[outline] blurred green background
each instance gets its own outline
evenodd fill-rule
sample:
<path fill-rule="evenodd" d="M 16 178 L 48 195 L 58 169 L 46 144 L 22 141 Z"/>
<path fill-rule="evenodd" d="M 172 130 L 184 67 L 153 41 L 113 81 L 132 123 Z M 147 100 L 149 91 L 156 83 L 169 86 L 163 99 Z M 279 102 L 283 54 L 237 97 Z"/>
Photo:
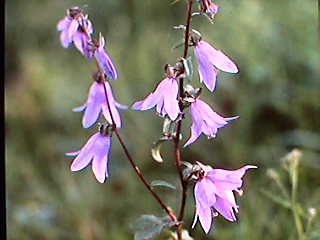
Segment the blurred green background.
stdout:
<path fill-rule="evenodd" d="M 107 0 L 85 1 L 11 0 L 6 3 L 6 82 L 5 86 L 7 218 L 8 239 L 14 240 L 37 239 L 102 239 L 111 240 L 134 239 L 130 224 L 142 214 L 165 215 L 138 180 L 124 156 L 116 138 L 114 137 L 109 167 L 110 177 L 105 184 L 100 184 L 95 180 L 90 167 L 75 173 L 69 170 L 72 158 L 64 156 L 65 152 L 76 150 L 97 130 L 96 126 L 89 129 L 81 129 L 81 113 L 74 113 L 70 110 L 85 101 L 95 67 L 94 62 L 86 60 L 73 46 L 64 50 L 60 44 L 56 24 L 65 14 L 68 7 L 88 5 L 85 9 L 94 24 L 95 36 L 101 31 L 106 38 L 108 50 L 117 65 L 120 76 L 119 80 L 112 82 L 118 101 L 130 105 L 148 94 L 163 76 L 163 68 L 166 63 L 174 64 L 177 58 L 182 55 L 182 49 L 170 50 L 182 37 L 182 32 L 173 30 L 172 26 L 185 23 L 185 1 L 173 4 L 168 0 Z M 273 180 L 267 176 L 267 169 L 272 168 L 276 170 L 286 189 L 290 189 L 289 176 L 283 168 L 280 159 L 295 147 L 303 151 L 299 168 L 298 199 L 306 213 L 301 217 L 305 223 L 308 218 L 308 208 L 315 208 L 320 212 L 320 161 L 320 124 L 319 63 L 316 0 L 301 1 L 297 0 L 216 0 L 221 9 L 212 26 L 205 18 L 195 17 L 192 26 L 201 31 L 205 40 L 222 50 L 236 62 L 241 72 L 236 75 L 223 73 L 219 75 L 217 91 L 213 94 L 204 89 L 202 97 L 218 112 L 225 116 L 241 115 L 241 118 L 220 131 L 217 138 L 209 141 L 203 136 L 191 146 L 183 150 L 183 161 L 199 160 L 218 168 L 236 169 L 246 164 L 256 164 L 260 169 L 249 171 L 245 178 L 244 195 L 237 200 L 240 206 L 239 221 L 235 223 L 228 222 L 220 216 L 215 221 L 215 226 L 208 236 L 204 234 L 199 224 L 189 233 L 196 239 L 237 239 L 241 240 L 260 239 L 297 239 L 296 231 L 292 212 L 265 195 L 266 190 L 274 196 L 280 196 L 280 191 Z M 162 179 L 178 185 L 173 159 L 173 146 L 169 142 L 161 149 L 165 162 L 161 165 L 153 161 L 150 154 L 151 143 L 161 135 L 162 120 L 151 111 L 142 112 L 122 111 L 123 123 L 122 134 L 132 154 L 149 180 Z M 180 195 L 175 191 L 159 187 L 159 192 L 173 209 L 177 208 Z M 190 229 L 195 208 L 191 187 L 187 204 L 185 226 Z M 310 228 L 316 230 L 309 234 L 308 239 L 319 239 L 320 218 L 316 216 Z M 189 135 L 190 120 L 188 116 L 183 125 L 184 142 Z M 196 87 L 201 86 L 196 72 L 193 83 Z"/>

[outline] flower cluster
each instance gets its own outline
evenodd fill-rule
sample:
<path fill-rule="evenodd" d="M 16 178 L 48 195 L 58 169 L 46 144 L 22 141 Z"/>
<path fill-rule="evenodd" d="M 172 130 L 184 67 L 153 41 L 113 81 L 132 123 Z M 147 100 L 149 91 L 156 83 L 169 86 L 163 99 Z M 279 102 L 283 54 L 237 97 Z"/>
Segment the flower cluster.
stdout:
<path fill-rule="evenodd" d="M 172 124 L 178 124 L 185 116 L 184 109 L 189 108 L 192 122 L 191 129 L 191 135 L 184 145 L 185 148 L 196 141 L 202 133 L 209 138 L 215 138 L 219 128 L 225 127 L 230 121 L 240 118 L 239 116 L 229 117 L 222 117 L 217 113 L 204 101 L 200 98 L 201 88 L 197 90 L 189 84 L 187 86 L 183 82 L 187 76 L 189 71 L 189 67 L 186 63 L 184 58 L 172 67 L 166 68 L 166 76 L 158 85 L 153 92 L 143 99 L 133 104 L 132 108 L 136 110 L 147 110 L 155 107 L 158 114 L 166 119 L 170 119 Z M 246 170 L 257 167 L 249 165 L 235 171 L 231 171 L 220 169 L 213 169 L 198 162 L 196 163 L 199 168 L 194 191 L 195 192 L 196 210 L 194 225 L 199 217 L 203 230 L 208 233 L 211 227 L 212 219 L 218 212 L 230 221 L 235 221 L 236 217 L 233 211 L 237 212 L 239 207 L 236 203 L 234 198 L 233 191 L 238 191 L 242 185 L 242 177 Z M 214 92 L 218 76 L 220 71 L 231 73 L 238 73 L 239 71 L 236 65 L 226 54 L 212 46 L 207 41 L 203 40 L 201 34 L 195 30 L 191 30 L 188 42 L 188 46 L 193 46 L 194 55 L 198 63 L 198 70 L 200 82 L 204 84 L 210 92 Z M 198 0 L 201 13 L 208 14 L 212 21 L 214 15 L 219 11 L 219 6 L 211 0 Z M 181 132 L 173 132 L 169 134 L 164 132 L 164 137 L 168 136 L 177 136 Z M 179 26 L 175 29 L 182 29 L 186 30 L 186 26 Z"/>
<path fill-rule="evenodd" d="M 94 58 L 98 65 L 99 69 L 89 90 L 89 95 L 87 100 L 84 105 L 74 108 L 73 111 L 78 112 L 84 111 L 82 122 L 83 128 L 89 128 L 98 121 L 101 111 L 108 124 L 101 125 L 99 132 L 90 137 L 90 138 L 80 151 L 65 154 L 71 156 L 76 156 L 71 166 L 71 171 L 79 171 L 92 163 L 92 169 L 95 176 L 99 182 L 103 183 L 108 175 L 107 167 L 109 152 L 111 145 L 111 141 L 112 127 L 121 128 L 121 118 L 117 109 L 125 109 L 128 107 L 119 103 L 115 100 L 111 85 L 107 79 L 117 80 L 118 76 L 116 68 L 111 58 L 105 49 L 105 40 L 100 32 L 98 42 L 92 36 L 94 31 L 92 23 L 79 7 L 74 7 L 67 10 L 67 16 L 60 20 L 57 26 L 58 31 L 61 31 L 60 40 L 63 47 L 68 48 L 72 42 L 78 50 L 87 58 Z"/>
<path fill-rule="evenodd" d="M 167 64 L 165 68 L 165 75 L 153 91 L 143 99 L 134 103 L 131 108 L 140 111 L 148 110 L 155 107 L 158 115 L 164 119 L 163 134 L 155 144 L 159 152 L 161 142 L 174 141 L 177 170 L 181 179 L 182 191 L 187 192 L 188 182 L 195 181 L 194 193 L 196 209 L 193 228 L 199 219 L 202 227 L 207 234 L 210 230 L 213 218 L 220 214 L 230 221 L 236 221 L 235 211 L 237 213 L 239 208 L 235 199 L 233 190 L 241 194 L 242 178 L 247 170 L 258 167 L 251 165 L 247 165 L 237 170 L 214 169 L 199 162 L 195 164 L 184 162 L 188 168 L 182 170 L 182 165 L 179 142 L 182 138 L 181 129 L 182 120 L 188 116 L 188 111 L 192 121 L 190 138 L 184 143 L 184 147 L 190 146 L 203 134 L 209 138 L 215 138 L 219 129 L 226 126 L 231 121 L 239 118 L 239 116 L 229 117 L 223 117 L 212 109 L 210 105 L 200 98 L 202 88 L 194 88 L 191 84 L 192 76 L 192 61 L 187 51 L 192 46 L 194 55 L 197 61 L 200 82 L 212 93 L 216 90 L 218 76 L 220 72 L 235 73 L 239 72 L 237 65 L 224 53 L 203 40 L 199 31 L 190 28 L 192 13 L 192 5 L 195 0 L 188 0 L 188 14 L 186 26 L 180 25 L 176 29 L 185 29 L 184 55 L 172 66 Z M 89 128 L 95 124 L 102 115 L 107 121 L 99 125 L 99 131 L 93 135 L 89 139 L 79 151 L 66 153 L 66 155 L 75 157 L 71 165 L 71 171 L 80 171 L 92 163 L 92 170 L 98 182 L 103 183 L 108 176 L 108 162 L 112 140 L 112 133 L 115 132 L 128 159 L 143 183 L 164 209 L 173 222 L 172 226 L 182 225 L 183 212 L 177 218 L 170 208 L 165 205 L 149 183 L 145 179 L 140 170 L 135 164 L 119 134 L 118 129 L 122 127 L 121 117 L 118 109 L 127 109 L 126 105 L 121 104 L 116 100 L 110 81 L 118 79 L 118 73 L 116 67 L 106 49 L 104 38 L 100 32 L 97 41 L 93 37 L 94 29 L 92 23 L 79 7 L 68 8 L 67 15 L 58 23 L 57 28 L 60 33 L 60 42 L 64 48 L 68 48 L 72 43 L 86 58 L 95 60 L 98 70 L 94 75 L 94 81 L 91 85 L 87 99 L 83 105 L 74 108 L 75 113 L 84 111 L 82 119 L 82 128 Z M 209 16 L 211 22 L 218 12 L 220 7 L 211 0 L 197 0 L 201 15 Z M 177 231 L 178 240 L 182 239 L 180 226 Z M 183 210 L 186 199 L 182 198 L 181 209 Z M 154 158 L 162 160 L 158 151 Z M 152 148 L 152 154 L 156 151 Z"/>

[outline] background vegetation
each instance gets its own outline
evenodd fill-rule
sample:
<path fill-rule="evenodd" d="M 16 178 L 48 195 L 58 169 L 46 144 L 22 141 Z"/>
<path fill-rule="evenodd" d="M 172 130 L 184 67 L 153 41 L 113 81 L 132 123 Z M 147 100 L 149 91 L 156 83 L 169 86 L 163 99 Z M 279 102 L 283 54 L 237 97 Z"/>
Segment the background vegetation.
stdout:
<path fill-rule="evenodd" d="M 61 47 L 56 25 L 70 6 L 89 4 L 86 10 L 96 29 L 106 35 L 107 47 L 119 70 L 120 79 L 113 83 L 118 100 L 129 105 L 147 95 L 163 76 L 163 66 L 167 63 L 173 64 L 182 53 L 182 48 L 171 51 L 171 47 L 181 39 L 181 33 L 171 29 L 173 25 L 183 24 L 185 16 L 185 6 L 184 1 L 171 5 L 169 0 L 105 0 L 87 1 L 11 0 L 6 3 L 6 83 L 5 87 L 6 141 L 7 223 L 9 240 L 41 239 L 103 239 L 110 240 L 133 239 L 133 233 L 129 226 L 141 214 L 164 215 L 162 211 L 140 183 L 125 158 L 115 137 L 110 162 L 110 177 L 105 184 L 98 184 L 89 167 L 81 172 L 72 173 L 69 169 L 72 158 L 64 156 L 65 152 L 77 150 L 97 128 L 82 129 L 80 123 L 82 114 L 72 113 L 71 109 L 85 101 L 95 65 L 83 57 L 72 47 L 66 50 Z M 196 239 L 270 239 L 277 240 L 297 239 L 294 219 L 291 210 L 267 197 L 266 191 L 271 192 L 271 196 L 280 196 L 281 191 L 267 173 L 269 168 L 275 169 L 286 189 L 290 189 L 290 178 L 279 160 L 295 147 L 303 151 L 299 167 L 299 177 L 297 197 L 302 209 L 316 208 L 319 215 L 320 128 L 319 57 L 317 42 L 317 9 L 315 0 L 300 1 L 296 0 L 216 0 L 222 6 L 213 26 L 203 18 L 194 18 L 193 26 L 202 32 L 205 39 L 226 52 L 240 67 L 240 75 L 219 74 L 218 91 L 213 94 L 204 89 L 203 98 L 213 106 L 215 110 L 225 116 L 240 115 L 241 119 L 220 131 L 217 138 L 209 141 L 203 136 L 195 144 L 183 150 L 183 160 L 188 161 L 198 160 L 216 167 L 235 169 L 247 164 L 259 165 L 259 169 L 250 171 L 245 178 L 244 194 L 238 201 L 241 207 L 237 224 L 228 222 L 221 217 L 216 219 L 214 229 L 206 236 L 199 225 L 189 233 Z M 151 143 L 157 139 L 161 130 L 161 119 L 152 112 L 138 112 L 130 110 L 121 112 L 125 123 L 122 131 L 133 155 L 149 180 L 164 179 L 174 184 L 178 184 L 173 163 L 172 144 L 166 144 L 162 152 L 165 162 L 161 165 L 153 161 L 150 154 Z M 173 208 L 177 207 L 179 196 L 174 190 L 159 188 L 166 200 Z M 195 209 L 192 191 L 190 188 L 187 210 L 186 227 L 191 226 Z M 309 235 L 307 239 L 319 239 L 320 218 L 316 216 L 311 227 L 319 231 Z M 183 123 L 184 140 L 189 136 L 190 118 Z M 201 86 L 196 73 L 193 80 L 195 85 Z M 305 222 L 309 217 L 307 211 L 301 218 Z"/>

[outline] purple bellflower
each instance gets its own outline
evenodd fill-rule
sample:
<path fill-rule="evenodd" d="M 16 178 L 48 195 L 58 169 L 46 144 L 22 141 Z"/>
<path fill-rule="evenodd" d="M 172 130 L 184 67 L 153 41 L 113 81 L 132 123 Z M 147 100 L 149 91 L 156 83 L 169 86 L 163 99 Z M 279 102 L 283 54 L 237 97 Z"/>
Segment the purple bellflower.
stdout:
<path fill-rule="evenodd" d="M 109 152 L 111 145 L 111 136 L 105 134 L 100 131 L 90 137 L 86 144 L 82 147 L 80 151 L 66 153 L 67 156 L 76 156 L 72 163 L 71 167 L 71 171 L 77 171 L 81 170 L 86 167 L 92 162 L 92 169 L 95 176 L 97 180 L 102 184 L 108 176 L 108 164 Z"/>
<path fill-rule="evenodd" d="M 201 169 L 199 178 L 195 184 L 194 193 L 196 204 L 196 211 L 194 221 L 192 227 L 193 229 L 199 217 L 200 222 L 205 233 L 208 233 L 211 227 L 213 217 L 216 217 L 219 213 L 228 220 L 233 222 L 237 220 L 234 212 L 238 212 L 239 207 L 236 203 L 233 191 L 237 191 L 241 196 L 242 177 L 248 169 L 257 168 L 256 166 L 251 165 L 247 165 L 237 170 L 212 169 L 210 166 L 206 166 L 198 162 L 197 162 Z"/>
<path fill-rule="evenodd" d="M 74 44 L 79 51 L 85 56 L 89 58 L 92 58 L 94 53 L 94 47 L 92 46 L 91 37 L 90 35 L 93 33 L 93 29 L 91 21 L 88 19 L 87 18 L 87 14 L 85 17 L 81 19 L 81 24 L 80 24 L 84 30 L 77 31 L 73 36 L 73 40 Z"/>
<path fill-rule="evenodd" d="M 178 116 L 180 112 L 178 101 L 177 99 L 178 95 L 178 85 L 177 81 L 175 77 L 167 77 L 161 81 L 157 87 L 154 92 L 150 93 L 146 98 L 133 104 L 132 108 L 136 110 L 147 110 L 152 108 L 156 105 L 156 111 L 163 117 L 167 114 L 173 122 Z"/>
<path fill-rule="evenodd" d="M 68 48 L 73 39 L 74 34 L 78 31 L 79 24 L 77 20 L 69 16 L 66 16 L 64 19 L 60 20 L 57 26 L 58 31 L 61 31 L 60 37 L 60 41 L 61 43 L 64 48 Z"/>
<path fill-rule="evenodd" d="M 200 78 L 200 82 L 204 82 L 206 86 L 211 92 L 214 91 L 216 84 L 216 80 L 219 70 L 226 72 L 233 73 L 237 73 L 238 69 L 236 65 L 221 51 L 216 49 L 205 41 L 200 39 L 201 40 L 194 40 L 195 44 L 194 51 L 196 57 L 198 61 L 198 69 Z"/>
<path fill-rule="evenodd" d="M 92 126 L 96 122 L 99 117 L 101 110 L 102 110 L 104 116 L 109 123 L 112 124 L 112 120 L 109 112 L 103 84 L 104 84 L 106 89 L 108 100 L 111 110 L 113 118 L 115 122 L 117 128 L 121 128 L 121 120 L 120 115 L 117 108 L 123 109 L 127 109 L 127 106 L 119 103 L 115 100 L 112 91 L 110 84 L 107 82 L 103 82 L 105 83 L 95 81 L 90 87 L 88 99 L 84 105 L 74 108 L 73 111 L 78 112 L 85 110 L 82 120 L 82 124 L 84 128 L 88 128 Z"/>
<path fill-rule="evenodd" d="M 58 31 L 61 31 L 60 40 L 63 47 L 68 48 L 73 41 L 75 45 L 80 52 L 87 57 L 90 58 L 93 56 L 93 49 L 90 45 L 91 39 L 91 35 L 93 32 L 92 22 L 88 19 L 88 15 L 84 16 L 80 8 L 75 7 L 68 10 L 68 15 L 58 22 L 57 27 Z"/>
<path fill-rule="evenodd" d="M 104 72 L 107 76 L 114 80 L 118 78 L 118 74 L 115 65 L 114 65 L 112 60 L 104 48 L 105 44 L 105 39 L 101 34 L 100 32 L 99 39 L 99 44 L 95 52 L 95 57 L 100 67 Z"/>
<path fill-rule="evenodd" d="M 211 0 L 200 0 L 200 5 L 201 11 L 206 13 L 212 18 L 213 18 L 215 14 L 219 11 L 220 7 L 220 6 L 216 4 Z"/>
<path fill-rule="evenodd" d="M 228 124 L 228 120 L 229 121 L 239 118 L 238 116 L 227 118 L 222 117 L 212 110 L 210 106 L 205 102 L 198 98 L 191 102 L 190 109 L 191 116 L 193 122 L 191 128 L 191 135 L 189 139 L 185 144 L 184 147 L 188 146 L 197 140 L 199 136 L 203 133 L 209 137 L 215 137 L 219 127 L 220 128 Z"/>

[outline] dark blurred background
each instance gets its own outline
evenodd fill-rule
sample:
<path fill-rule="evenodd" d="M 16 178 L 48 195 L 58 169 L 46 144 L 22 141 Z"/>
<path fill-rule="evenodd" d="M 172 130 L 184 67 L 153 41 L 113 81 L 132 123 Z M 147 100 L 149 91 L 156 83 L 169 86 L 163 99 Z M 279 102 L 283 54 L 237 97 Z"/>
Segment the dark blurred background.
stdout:
<path fill-rule="evenodd" d="M 96 126 L 89 129 L 81 129 L 81 113 L 73 113 L 70 109 L 85 102 L 95 66 L 94 62 L 86 60 L 73 46 L 68 49 L 62 49 L 56 27 L 57 22 L 64 17 L 66 9 L 70 7 L 88 5 L 85 9 L 94 24 L 96 37 L 99 31 L 106 37 L 107 48 L 118 68 L 120 79 L 112 83 L 119 102 L 130 105 L 148 94 L 163 77 L 163 68 L 166 63 L 174 64 L 177 58 L 182 55 L 182 49 L 170 50 L 182 37 L 182 32 L 173 30 L 172 26 L 185 23 L 185 1 L 173 4 L 168 0 L 107 0 L 85 1 L 11 0 L 6 3 L 6 67 L 5 102 L 6 124 L 6 174 L 8 239 L 14 240 L 37 239 L 102 239 L 111 240 L 134 239 L 130 224 L 142 214 L 165 215 L 138 180 L 123 154 L 116 138 L 114 137 L 109 167 L 110 177 L 105 184 L 100 184 L 95 180 L 90 167 L 80 172 L 69 171 L 72 158 L 64 156 L 65 152 L 77 150 L 97 130 Z M 318 47 L 317 4 L 315 0 L 300 1 L 296 0 L 216 0 L 221 7 L 212 26 L 205 18 L 195 17 L 192 26 L 201 31 L 205 40 L 222 50 L 236 62 L 241 72 L 236 75 L 223 73 L 219 75 L 217 91 L 213 94 L 204 89 L 203 97 L 216 111 L 224 116 L 241 115 L 240 119 L 220 130 L 217 138 L 209 141 L 203 136 L 194 144 L 183 150 L 183 160 L 190 161 L 200 160 L 217 168 L 237 169 L 246 164 L 256 164 L 260 169 L 249 171 L 245 178 L 244 195 L 237 200 L 240 206 L 239 221 L 233 224 L 220 217 L 215 220 L 215 226 L 209 235 L 204 234 L 199 224 L 189 233 L 196 239 L 284 239 L 297 239 L 292 212 L 264 195 L 262 189 L 277 195 L 279 191 L 266 173 L 269 168 L 276 169 L 288 190 L 290 185 L 279 160 L 294 147 L 303 151 L 299 170 L 298 197 L 304 210 L 313 207 L 319 210 L 320 132 L 319 58 Z M 173 159 L 173 145 L 167 142 L 162 149 L 164 164 L 154 162 L 150 154 L 151 143 L 161 135 L 162 120 L 151 111 L 142 112 L 122 111 L 123 123 L 122 134 L 132 154 L 149 180 L 162 179 L 178 185 Z M 178 205 L 180 195 L 175 191 L 159 187 L 159 192 L 174 210 Z M 190 228 L 195 210 L 193 195 L 190 189 L 186 212 L 186 227 Z M 190 117 L 183 124 L 184 142 L 189 135 Z M 196 72 L 192 83 L 197 87 L 201 86 Z M 320 228 L 318 220 L 313 226 Z"/>

